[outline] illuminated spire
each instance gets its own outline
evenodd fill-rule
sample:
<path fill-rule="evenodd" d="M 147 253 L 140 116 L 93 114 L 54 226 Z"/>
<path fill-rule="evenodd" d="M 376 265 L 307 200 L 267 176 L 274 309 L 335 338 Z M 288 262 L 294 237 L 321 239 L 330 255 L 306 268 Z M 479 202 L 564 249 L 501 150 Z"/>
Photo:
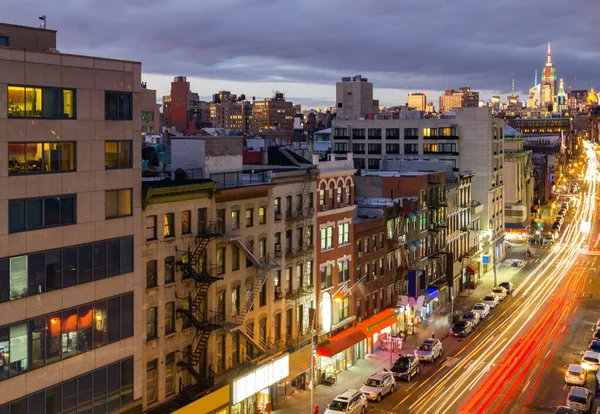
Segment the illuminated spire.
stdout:
<path fill-rule="evenodd" d="M 552 61 L 551 48 L 551 44 L 552 43 L 548 42 L 547 60 L 546 66 L 552 66 Z"/>
<path fill-rule="evenodd" d="M 514 84 L 515 86 L 514 79 L 514 72 L 512 75 L 512 91 L 511 96 L 514 96 L 515 94 L 515 89 Z"/>

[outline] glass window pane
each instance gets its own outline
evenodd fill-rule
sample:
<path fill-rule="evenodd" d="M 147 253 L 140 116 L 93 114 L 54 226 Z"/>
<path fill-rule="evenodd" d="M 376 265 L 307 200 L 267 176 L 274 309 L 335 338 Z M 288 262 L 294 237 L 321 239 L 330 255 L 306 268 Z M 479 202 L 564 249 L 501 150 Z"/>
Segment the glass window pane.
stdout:
<path fill-rule="evenodd" d="M 109 366 L 107 375 L 108 381 L 107 396 L 107 411 L 110 412 L 120 407 L 120 381 L 121 363 L 118 362 Z"/>
<path fill-rule="evenodd" d="M 120 242 L 121 243 L 120 264 L 120 272 L 121 274 L 133 272 L 133 237 L 122 238 Z"/>
<path fill-rule="evenodd" d="M 15 401 L 10 404 L 10 413 L 13 414 L 27 414 L 27 398 L 22 398 L 21 400 Z"/>
<path fill-rule="evenodd" d="M 43 199 L 35 199 L 31 200 L 26 200 L 26 225 L 27 229 L 32 229 L 39 228 L 43 226 Z"/>
<path fill-rule="evenodd" d="M 31 395 L 28 398 L 28 405 L 29 413 L 45 413 L 45 390 Z"/>
<path fill-rule="evenodd" d="M 93 320 L 92 324 L 93 332 L 93 347 L 96 348 L 106 345 L 107 341 L 107 307 L 106 300 L 102 300 L 94 303 L 93 306 Z"/>
<path fill-rule="evenodd" d="M 20 324 L 10 326 L 10 356 L 9 360 L 10 366 L 10 376 L 12 377 L 24 373 L 29 369 L 28 358 L 27 323 L 22 323 Z"/>
<path fill-rule="evenodd" d="M 52 198 L 48 198 L 44 199 L 44 222 L 45 226 L 52 226 L 60 224 L 60 197 L 54 197 Z"/>
<path fill-rule="evenodd" d="M 174 265 L 175 261 L 173 256 L 169 256 L 171 257 L 166 257 L 164 261 L 164 274 L 165 278 L 164 282 L 165 284 L 169 283 L 174 282 L 174 276 L 175 272 Z"/>
<path fill-rule="evenodd" d="M 77 412 L 77 379 L 72 379 L 74 380 L 67 381 L 62 384 L 62 414 L 73 414 Z"/>
<path fill-rule="evenodd" d="M 69 197 L 62 197 L 60 207 L 60 221 L 61 225 L 70 224 L 75 223 L 75 199 L 74 195 Z"/>
<path fill-rule="evenodd" d="M 46 118 L 58 118 L 62 116 L 62 90 L 56 88 L 52 88 L 46 87 L 42 89 L 42 106 L 41 117 Z"/>
<path fill-rule="evenodd" d="M 86 305 L 78 307 L 78 338 L 77 336 L 78 353 L 82 353 L 90 351 L 92 348 L 92 321 L 93 313 L 91 305 Z"/>
<path fill-rule="evenodd" d="M 18 299 L 27 296 L 27 277 L 27 256 L 16 257 L 10 258 L 10 300 Z"/>
<path fill-rule="evenodd" d="M 133 399 L 133 357 L 121 362 L 121 405 L 124 405 L 134 400 Z"/>
<path fill-rule="evenodd" d="M 78 386 L 78 413 L 91 413 L 92 384 L 92 374 L 90 373 L 77 378 Z"/>
<path fill-rule="evenodd" d="M 110 168 L 114 168 L 118 167 L 118 154 L 117 156 L 118 149 L 118 145 L 117 141 L 105 141 L 105 168 L 109 169 Z"/>
<path fill-rule="evenodd" d="M 9 174 L 16 174 L 25 172 L 26 166 L 26 148 L 25 144 L 9 143 L 8 146 L 8 168 Z"/>
<path fill-rule="evenodd" d="M 0 364 L 0 381 L 7 379 L 9 375 L 9 366 L 8 362 L 10 357 L 9 338 L 9 327 L 0 328 L 0 361 L 2 361 L 2 364 Z"/>
<path fill-rule="evenodd" d="M 105 214 L 106 218 L 117 217 L 118 213 L 118 191 L 105 191 Z"/>
<path fill-rule="evenodd" d="M 106 383 L 107 379 L 106 372 L 106 368 L 102 368 L 93 372 L 93 414 L 106 414 Z"/>
<path fill-rule="evenodd" d="M 27 257 L 28 269 L 29 291 L 29 296 L 40 294 L 45 292 L 45 280 L 46 276 L 45 274 L 46 270 L 45 263 L 45 253 L 39 253 L 37 254 L 31 254 Z"/>
<path fill-rule="evenodd" d="M 73 247 L 71 248 L 66 248 L 62 250 L 62 263 L 63 267 L 62 271 L 63 283 L 63 288 L 74 286 L 77 284 L 77 269 L 78 247 Z"/>
<path fill-rule="evenodd" d="M 25 87 L 21 86 L 8 86 L 8 117 L 25 117 Z"/>
<path fill-rule="evenodd" d="M 26 219 L 25 200 L 10 200 L 9 203 L 9 232 L 13 232 L 25 230 L 26 226 Z"/>
<path fill-rule="evenodd" d="M 107 325 L 108 333 L 108 343 L 116 342 L 120 340 L 120 297 L 116 297 L 108 299 L 108 321 Z"/>
<path fill-rule="evenodd" d="M 71 142 L 64 142 L 60 144 L 60 171 L 72 171 L 76 170 L 75 165 L 75 143 Z"/>
<path fill-rule="evenodd" d="M 121 245 L 120 240 L 112 240 L 107 242 L 107 249 L 108 255 L 107 268 L 108 276 L 114 276 L 120 274 L 120 257 Z"/>
<path fill-rule="evenodd" d="M 132 152 L 131 149 L 132 145 L 132 141 L 119 141 L 118 167 L 131 167 L 132 162 L 131 156 Z"/>
<path fill-rule="evenodd" d="M 5 404 L 7 405 L 0 406 L 0 414 L 10 414 L 10 406 L 9 404 Z"/>
<path fill-rule="evenodd" d="M 10 268 L 8 259 L 0 259 L 0 303 L 8 301 L 10 298 Z"/>
<path fill-rule="evenodd" d="M 92 281 L 92 244 L 84 245 L 78 247 L 78 262 L 79 266 L 78 279 L 78 284 L 86 283 Z"/>
<path fill-rule="evenodd" d="M 44 158 L 43 145 L 42 143 L 27 143 L 26 146 L 26 172 L 38 173 L 44 171 L 43 168 L 44 163 L 43 158 Z"/>
<path fill-rule="evenodd" d="M 59 361 L 61 358 L 61 337 L 62 315 L 59 313 L 47 316 L 46 324 L 48 328 L 46 331 L 46 363 L 49 364 Z"/>
<path fill-rule="evenodd" d="M 132 210 L 131 203 L 132 205 L 131 189 L 122 189 L 124 190 L 119 190 L 118 195 L 118 215 L 123 216 L 132 215 Z"/>
<path fill-rule="evenodd" d="M 124 339 L 133 336 L 133 294 L 129 294 L 121 296 L 121 339 Z"/>
<path fill-rule="evenodd" d="M 78 315 L 77 308 L 73 308 L 62 312 L 63 316 L 62 337 L 61 341 L 62 347 L 62 358 L 64 359 L 76 355 L 78 347 L 77 340 L 78 342 L 77 327 Z"/>
<path fill-rule="evenodd" d="M 62 92 L 63 103 L 62 112 L 62 118 L 75 118 L 75 91 L 70 89 L 63 89 Z"/>
<path fill-rule="evenodd" d="M 43 143 L 43 163 L 45 172 L 60 172 L 60 144 L 56 143 Z"/>
<path fill-rule="evenodd" d="M 106 242 L 99 242 L 93 244 L 93 272 L 94 280 L 102 279 L 106 277 Z"/>
<path fill-rule="evenodd" d="M 55 251 L 46 252 L 46 287 L 47 291 L 50 291 L 62 288 L 62 277 L 61 273 L 62 269 L 61 259 L 61 250 L 53 250 Z"/>
<path fill-rule="evenodd" d="M 50 388 L 45 389 L 46 409 L 46 414 L 61 414 L 61 385 L 57 385 Z"/>
<path fill-rule="evenodd" d="M 30 344 L 31 368 L 34 369 L 44 366 L 45 362 L 45 343 L 46 337 L 45 332 L 46 322 L 46 318 L 42 316 L 29 321 L 30 339 Z"/>

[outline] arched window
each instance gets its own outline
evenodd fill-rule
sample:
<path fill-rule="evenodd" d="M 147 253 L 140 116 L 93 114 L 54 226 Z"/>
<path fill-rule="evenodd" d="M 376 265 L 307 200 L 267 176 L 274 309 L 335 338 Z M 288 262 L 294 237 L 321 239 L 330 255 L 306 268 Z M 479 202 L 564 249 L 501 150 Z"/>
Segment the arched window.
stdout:
<path fill-rule="evenodd" d="M 342 204 L 343 200 L 343 182 L 341 181 L 338 182 L 337 193 L 337 203 L 339 207 Z"/>
<path fill-rule="evenodd" d="M 334 209 L 334 184 L 332 183 L 330 183 L 328 194 L 329 202 L 329 209 Z"/>
<path fill-rule="evenodd" d="M 322 211 L 325 205 L 325 183 L 321 183 L 319 191 L 319 206 Z"/>

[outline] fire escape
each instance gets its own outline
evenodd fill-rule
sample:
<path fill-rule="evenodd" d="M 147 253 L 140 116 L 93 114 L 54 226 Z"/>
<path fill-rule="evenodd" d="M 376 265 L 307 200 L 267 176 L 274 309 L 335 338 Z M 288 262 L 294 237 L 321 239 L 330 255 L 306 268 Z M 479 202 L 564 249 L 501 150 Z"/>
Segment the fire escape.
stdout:
<path fill-rule="evenodd" d="M 215 276 L 216 268 L 210 269 L 206 261 L 206 254 L 209 243 L 220 236 L 221 231 L 217 223 L 212 223 L 207 227 L 200 230 L 193 244 L 188 246 L 188 251 L 184 251 L 180 265 L 183 279 L 190 278 L 195 281 L 195 289 L 188 295 L 188 308 L 177 309 L 178 313 L 189 321 L 196 329 L 196 335 L 193 341 L 188 361 L 179 361 L 178 365 L 189 371 L 199 384 L 211 385 L 212 378 L 206 378 L 202 368 L 205 363 L 208 341 L 213 331 L 221 328 L 221 315 L 209 316 L 207 310 L 207 295 L 210 287 L 214 282 L 223 279 Z"/>

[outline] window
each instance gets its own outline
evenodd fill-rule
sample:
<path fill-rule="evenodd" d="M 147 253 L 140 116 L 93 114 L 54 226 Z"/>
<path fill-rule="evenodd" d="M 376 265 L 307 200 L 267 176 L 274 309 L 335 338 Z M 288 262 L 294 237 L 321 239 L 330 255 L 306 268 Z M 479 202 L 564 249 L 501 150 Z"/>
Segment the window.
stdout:
<path fill-rule="evenodd" d="M 439 134 L 436 133 L 438 132 L 437 128 L 423 128 L 423 136 L 426 137 L 435 137 Z"/>
<path fill-rule="evenodd" d="M 404 131 L 404 137 L 406 138 L 413 139 L 417 139 L 418 137 L 418 129 L 416 128 L 405 128 Z"/>
<path fill-rule="evenodd" d="M 239 269 L 239 248 L 236 244 L 231 244 L 232 258 L 232 271 L 240 270 Z"/>
<path fill-rule="evenodd" d="M 0 36 L 0 46 L 6 47 L 10 46 L 9 37 L 7 36 Z"/>
<path fill-rule="evenodd" d="M 190 210 L 186 210 L 181 213 L 182 234 L 191 234 L 191 212 Z"/>
<path fill-rule="evenodd" d="M 384 248 L 384 234 L 382 233 L 380 233 L 378 237 L 379 237 L 379 248 L 382 249 Z"/>
<path fill-rule="evenodd" d="M 339 207 L 342 203 L 343 190 L 341 185 L 339 185 L 337 189 L 337 203 Z"/>
<path fill-rule="evenodd" d="M 157 307 L 152 307 L 146 310 L 146 340 L 151 340 L 157 337 Z"/>
<path fill-rule="evenodd" d="M 313 208 L 314 206 L 314 195 L 311 191 L 308 195 L 308 201 L 307 199 L 308 208 Z"/>
<path fill-rule="evenodd" d="M 281 340 L 281 313 L 276 313 L 274 319 L 274 338 L 276 342 Z"/>
<path fill-rule="evenodd" d="M 171 333 L 175 332 L 175 302 L 169 302 L 165 304 L 165 335 L 171 334 Z"/>
<path fill-rule="evenodd" d="M 322 210 L 325 206 L 325 191 L 326 190 L 323 189 L 319 190 L 319 204 Z"/>
<path fill-rule="evenodd" d="M 132 167 L 132 141 L 105 141 L 105 169 L 130 168 Z"/>
<path fill-rule="evenodd" d="M 313 244 L 313 226 L 311 225 L 307 227 L 306 228 L 306 243 L 308 247 L 311 247 Z"/>
<path fill-rule="evenodd" d="M 286 218 L 291 218 L 292 216 L 293 207 L 292 196 L 286 196 L 286 202 L 285 206 Z"/>
<path fill-rule="evenodd" d="M 169 256 L 164 259 L 164 283 L 166 284 L 171 283 L 175 281 L 175 259 L 173 256 Z"/>
<path fill-rule="evenodd" d="M 250 255 L 246 255 L 246 267 L 250 267 L 254 265 L 253 264 L 252 258 Z M 254 253 L 254 241 L 250 240 L 248 242 L 247 240 L 247 245 L 250 251 L 250 252 Z"/>
<path fill-rule="evenodd" d="M 332 248 L 333 247 L 332 242 L 332 236 L 333 228 L 331 225 L 330 227 L 322 228 L 321 231 L 321 246 L 320 244 L 321 251 L 324 251 Z"/>
<path fill-rule="evenodd" d="M 350 205 L 351 203 L 351 187 L 350 185 L 346 185 L 345 196 L 346 201 L 346 205 Z"/>
<path fill-rule="evenodd" d="M 386 128 L 386 138 L 389 139 L 398 139 L 400 135 L 400 130 L 397 128 Z"/>
<path fill-rule="evenodd" d="M 132 120 L 132 92 L 110 91 L 105 91 L 105 120 Z"/>
<path fill-rule="evenodd" d="M 157 261 L 155 260 L 151 260 L 147 262 L 146 267 L 146 288 L 153 288 L 157 286 Z"/>
<path fill-rule="evenodd" d="M 365 135 L 365 130 L 363 129 L 352 129 L 352 134 L 353 138 L 364 139 Z"/>
<path fill-rule="evenodd" d="M 378 158 L 368 158 L 368 168 L 371 169 L 379 169 L 380 163 L 380 159 Z"/>
<path fill-rule="evenodd" d="M 382 148 L 381 144 L 368 144 L 368 153 L 371 154 L 381 154 L 381 148 Z"/>
<path fill-rule="evenodd" d="M 280 197 L 276 197 L 274 200 L 274 207 L 275 219 L 280 219 L 281 217 L 281 199 Z"/>
<path fill-rule="evenodd" d="M 164 237 L 173 237 L 175 236 L 174 227 L 174 213 L 168 213 L 163 215 L 163 233 Z"/>
<path fill-rule="evenodd" d="M 323 290 L 333 286 L 332 271 L 332 267 L 331 265 L 328 265 L 321 267 L 321 290 Z"/>
<path fill-rule="evenodd" d="M 170 352 L 172 353 L 167 354 L 165 358 L 165 394 L 167 395 L 172 394 L 175 390 L 175 352 Z"/>
<path fill-rule="evenodd" d="M 266 283 L 263 283 L 263 284 L 260 291 L 259 298 L 259 306 L 262 307 L 266 306 L 267 300 L 267 288 Z"/>
<path fill-rule="evenodd" d="M 239 312 L 240 308 L 240 286 L 238 285 L 232 288 L 231 301 L 232 299 L 232 315 L 235 316 Z M 224 315 L 220 315 L 224 318 L 226 316 Z"/>
<path fill-rule="evenodd" d="M 77 92 L 73 89 L 67 89 L 48 87 L 12 86 L 8 86 L 8 117 L 23 118 L 69 119 L 76 119 L 75 111 L 76 105 L 75 98 Z"/>
<path fill-rule="evenodd" d="M 346 245 L 349 243 L 349 223 L 343 223 L 338 225 L 338 244 L 339 246 Z"/>
<path fill-rule="evenodd" d="M 267 242 L 266 238 L 261 238 L 259 241 L 259 258 L 263 260 L 266 258 L 267 251 L 266 242 Z"/>
<path fill-rule="evenodd" d="M 424 153 L 437 153 L 438 151 L 438 144 L 423 144 L 423 149 Z"/>
<path fill-rule="evenodd" d="M 418 144 L 404 144 L 404 153 L 407 154 L 418 154 Z"/>
<path fill-rule="evenodd" d="M 365 152 L 365 144 L 363 143 L 353 143 L 352 149 L 353 147 L 353 153 L 360 154 L 364 154 Z"/>
<path fill-rule="evenodd" d="M 225 257 L 226 249 L 225 247 L 221 247 L 217 249 L 217 255 L 216 259 L 217 271 L 218 274 L 224 274 L 225 272 Z"/>
<path fill-rule="evenodd" d="M 333 184 L 330 184 L 328 191 L 328 198 L 329 202 L 328 203 L 328 207 L 329 209 L 333 209 L 335 208 L 334 203 L 334 189 Z"/>
<path fill-rule="evenodd" d="M 58 196 L 42 198 L 36 198 L 17 200 L 9 200 L 9 233 L 27 230 L 31 230 L 46 227 L 61 226 L 76 223 L 76 195 L 66 195 L 64 196 Z"/>
<path fill-rule="evenodd" d="M 246 227 L 253 227 L 253 213 L 254 209 L 252 208 L 248 208 L 245 213 L 246 223 Z"/>
<path fill-rule="evenodd" d="M 400 145 L 398 144 L 386 144 L 386 153 L 389 154 L 400 154 Z"/>
<path fill-rule="evenodd" d="M 204 233 L 207 227 L 208 222 L 207 221 L 207 208 L 199 208 L 198 211 L 198 233 Z"/>
<path fill-rule="evenodd" d="M 345 260 L 338 261 L 338 271 L 339 283 L 341 283 L 348 282 L 350 278 L 349 277 L 349 260 L 345 259 Z"/>
<path fill-rule="evenodd" d="M 286 288 L 290 293 L 293 289 L 292 269 L 293 268 L 287 267 L 285 271 Z"/>
<path fill-rule="evenodd" d="M 156 401 L 158 397 L 157 376 L 157 358 L 147 363 L 146 378 L 146 387 L 147 403 L 151 403 Z"/>
<path fill-rule="evenodd" d="M 105 192 L 105 213 L 106 219 L 110 219 L 132 215 L 132 189 L 122 189 L 120 190 L 110 190 Z"/>
<path fill-rule="evenodd" d="M 259 224 L 261 225 L 266 224 L 266 207 L 260 207 L 259 210 Z"/>
<path fill-rule="evenodd" d="M 28 173 L 36 174 L 41 173 L 52 173 L 76 171 L 75 152 L 76 147 L 75 142 L 30 143 L 8 143 L 8 167 L 9 175 Z"/>
<path fill-rule="evenodd" d="M 145 233 L 146 237 L 146 241 L 150 241 L 158 239 L 157 238 L 157 216 L 154 215 L 146 217 L 146 231 Z"/>
<path fill-rule="evenodd" d="M 232 230 L 239 230 L 240 226 L 239 215 L 239 211 L 235 210 L 232 210 L 231 215 Z"/>

